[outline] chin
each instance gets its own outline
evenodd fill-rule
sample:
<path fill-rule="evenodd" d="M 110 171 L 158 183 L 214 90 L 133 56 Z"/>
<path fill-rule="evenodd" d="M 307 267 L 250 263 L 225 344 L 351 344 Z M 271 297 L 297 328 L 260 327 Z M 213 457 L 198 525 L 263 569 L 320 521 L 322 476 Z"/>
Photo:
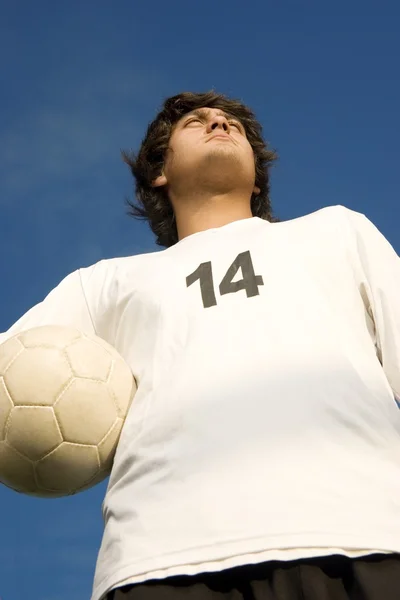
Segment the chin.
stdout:
<path fill-rule="evenodd" d="M 241 157 L 237 151 L 237 148 L 231 143 L 223 141 L 221 144 L 215 144 L 206 155 L 203 160 L 204 165 L 217 164 L 223 165 L 229 168 L 237 169 L 238 167 L 243 169 L 243 157 Z"/>

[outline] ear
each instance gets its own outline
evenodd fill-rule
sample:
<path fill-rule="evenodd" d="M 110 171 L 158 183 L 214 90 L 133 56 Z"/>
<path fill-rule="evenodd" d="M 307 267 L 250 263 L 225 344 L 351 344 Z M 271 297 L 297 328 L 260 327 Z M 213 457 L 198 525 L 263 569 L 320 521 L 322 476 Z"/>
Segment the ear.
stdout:
<path fill-rule="evenodd" d="M 165 175 L 164 174 L 160 174 L 154 181 L 153 179 L 152 186 L 155 187 L 160 187 L 166 185 L 167 181 L 167 179 Z"/>
<path fill-rule="evenodd" d="M 254 187 L 253 192 L 255 193 L 253 194 L 259 195 L 261 190 L 260 189 L 259 187 L 255 186 Z"/>

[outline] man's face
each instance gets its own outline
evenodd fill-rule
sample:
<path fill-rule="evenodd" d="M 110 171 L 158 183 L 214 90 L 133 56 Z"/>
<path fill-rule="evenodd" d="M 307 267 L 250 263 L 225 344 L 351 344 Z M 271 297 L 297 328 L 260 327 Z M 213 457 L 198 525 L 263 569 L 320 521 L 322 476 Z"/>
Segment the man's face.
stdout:
<path fill-rule="evenodd" d="M 170 188 L 178 193 L 185 193 L 185 186 L 188 193 L 193 186 L 208 186 L 218 192 L 228 185 L 242 187 L 247 184 L 253 192 L 255 175 L 254 155 L 251 145 L 247 139 L 245 129 L 238 119 L 218 109 L 204 107 L 193 111 L 183 116 L 173 128 L 162 176 L 156 180 L 155 185 L 161 185 L 168 184 Z M 254 191 L 259 192 L 257 187 Z"/>

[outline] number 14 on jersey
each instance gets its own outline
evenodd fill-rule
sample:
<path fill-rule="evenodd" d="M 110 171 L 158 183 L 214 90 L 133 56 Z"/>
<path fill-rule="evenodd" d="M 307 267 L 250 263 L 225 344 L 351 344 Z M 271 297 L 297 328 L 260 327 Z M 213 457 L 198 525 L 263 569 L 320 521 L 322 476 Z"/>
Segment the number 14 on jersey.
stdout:
<path fill-rule="evenodd" d="M 264 285 L 263 279 L 261 275 L 255 275 L 255 273 L 252 261 L 250 251 L 245 251 L 238 255 L 228 269 L 219 286 L 220 295 L 235 293 L 241 290 L 245 290 L 248 298 L 259 295 L 259 286 Z M 188 287 L 198 280 L 200 281 L 200 289 L 204 308 L 208 308 L 217 305 L 212 269 L 212 262 L 208 261 L 200 264 L 198 268 L 193 273 L 186 277 L 186 285 Z M 241 269 L 242 275 L 242 279 L 236 282 L 232 281 L 239 269 Z"/>

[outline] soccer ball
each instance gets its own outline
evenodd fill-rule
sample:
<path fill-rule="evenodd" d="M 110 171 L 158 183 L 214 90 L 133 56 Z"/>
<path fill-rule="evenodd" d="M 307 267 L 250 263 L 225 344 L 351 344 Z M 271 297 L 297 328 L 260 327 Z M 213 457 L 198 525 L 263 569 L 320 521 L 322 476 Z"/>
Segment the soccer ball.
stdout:
<path fill-rule="evenodd" d="M 89 488 L 106 478 L 110 472 L 123 423 L 137 388 L 131 369 L 115 349 L 99 337 L 84 334 L 74 328 L 57 326 L 41 326 L 17 334 L 0 345 L 0 482 L 18 492 L 39 497 L 58 497 L 71 495 Z"/>

